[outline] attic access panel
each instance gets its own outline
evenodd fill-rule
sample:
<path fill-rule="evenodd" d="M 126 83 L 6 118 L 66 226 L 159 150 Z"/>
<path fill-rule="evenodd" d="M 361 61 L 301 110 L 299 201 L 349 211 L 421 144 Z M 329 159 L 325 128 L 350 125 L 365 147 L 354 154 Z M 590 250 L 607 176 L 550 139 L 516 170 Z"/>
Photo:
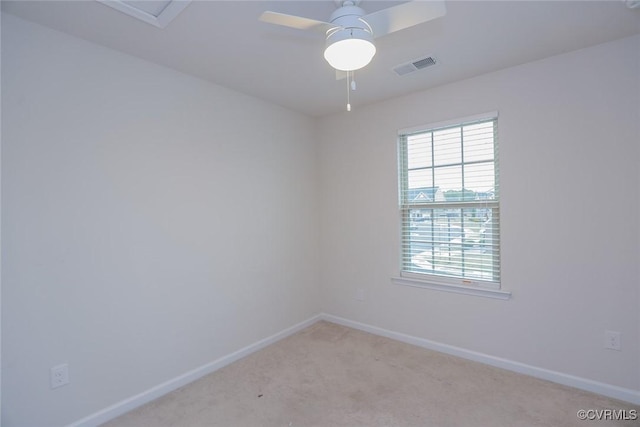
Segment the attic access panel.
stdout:
<path fill-rule="evenodd" d="M 159 28 L 165 28 L 181 12 L 190 4 L 191 0 L 96 0 L 103 4 L 135 18 Z"/>

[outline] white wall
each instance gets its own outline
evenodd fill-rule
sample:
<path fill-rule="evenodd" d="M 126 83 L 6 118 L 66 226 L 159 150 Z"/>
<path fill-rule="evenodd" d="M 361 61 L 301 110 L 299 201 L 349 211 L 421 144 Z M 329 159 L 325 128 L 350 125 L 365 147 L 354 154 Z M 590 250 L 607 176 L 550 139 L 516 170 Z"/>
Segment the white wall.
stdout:
<path fill-rule="evenodd" d="M 1 365 L 2 367 L 2 340 L 1 338 L 2 332 L 2 264 L 0 261 L 0 427 L 1 427 L 2 423 L 2 372 Z M 0 224 L 1 222 L 2 211 L 1 206 L 1 174 L 2 176 L 1 159 L 2 138 L 1 135 L 2 123 L 1 102 L 0 104 Z M 2 30 L 2 13 L 0 9 L 0 46 L 2 46 L 1 38 Z M 2 69 L 2 65 L 1 54 L 0 56 L 0 80 L 1 82 Z M 0 260 L 2 251 L 1 244 L 0 246 Z M 0 100 L 2 91 L 0 83 Z M 2 241 L 1 236 L 1 226 L 0 229 L 0 242 Z"/>
<path fill-rule="evenodd" d="M 206 82 L 4 15 L 2 25 L 2 143 L 2 293 L 2 421 L 5 426 L 53 426 L 67 424 L 205 364 L 302 321 L 319 312 L 317 174 L 313 121 L 303 116 Z M 69 363 L 71 384 L 51 391 L 48 369 L 60 363 Z"/>
<path fill-rule="evenodd" d="M 639 36 L 531 63 L 336 115 L 320 120 L 321 202 L 321 282 L 323 286 L 323 311 L 332 315 L 525 364 L 633 390 L 640 390 L 640 274 L 639 181 L 640 139 L 640 62 L 638 58 Z M 512 292 L 512 300 L 502 301 L 395 285 L 389 279 L 399 274 L 399 217 L 397 205 L 396 133 L 398 129 L 480 114 L 499 110 L 499 149 L 501 192 L 503 288 Z M 603 349 L 605 329 L 622 332 L 622 352 Z M 355 300 L 358 287 L 364 290 L 366 302 Z M 426 72 L 405 78 L 428 78 Z"/>
<path fill-rule="evenodd" d="M 62 426 L 196 368 L 323 311 L 367 324 L 634 390 L 640 390 L 640 210 L 639 137 L 640 97 L 638 37 L 578 51 L 314 121 L 284 109 L 5 15 L 2 19 L 2 405 L 4 426 Z M 504 287 L 514 293 L 509 302 L 392 285 L 389 278 L 398 274 L 399 221 L 397 208 L 396 129 L 492 111 L 499 110 Z M 49 386 L 49 367 L 68 362 L 72 384 L 53 391 Z M 623 352 L 602 349 L 604 329 L 622 331 Z M 357 288 L 365 289 L 366 302 L 355 300 Z"/>

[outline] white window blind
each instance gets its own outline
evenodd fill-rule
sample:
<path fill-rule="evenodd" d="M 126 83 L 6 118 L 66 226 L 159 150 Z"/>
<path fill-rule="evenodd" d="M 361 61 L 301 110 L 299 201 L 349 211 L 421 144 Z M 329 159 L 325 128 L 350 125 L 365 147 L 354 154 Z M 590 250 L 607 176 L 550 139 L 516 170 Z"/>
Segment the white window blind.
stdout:
<path fill-rule="evenodd" d="M 499 289 L 500 277 L 499 188 L 498 184 L 497 117 L 493 116 L 452 125 L 416 131 L 401 132 L 399 136 L 399 174 L 402 239 L 401 258 L 402 276 L 432 278 L 458 285 L 483 285 Z"/>

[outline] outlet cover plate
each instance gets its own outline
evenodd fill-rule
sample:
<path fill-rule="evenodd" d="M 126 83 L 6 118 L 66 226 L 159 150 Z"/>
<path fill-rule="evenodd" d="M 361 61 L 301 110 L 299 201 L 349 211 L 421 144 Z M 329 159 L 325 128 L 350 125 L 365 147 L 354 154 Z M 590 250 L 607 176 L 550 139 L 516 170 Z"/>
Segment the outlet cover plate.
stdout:
<path fill-rule="evenodd" d="M 610 331 L 606 330 L 605 333 L 605 340 L 604 347 L 607 349 L 621 351 L 621 333 L 616 331 Z"/>
<path fill-rule="evenodd" d="M 69 383 L 68 364 L 61 364 L 51 368 L 51 377 L 50 375 L 51 383 L 51 388 L 54 389 L 65 385 Z"/>

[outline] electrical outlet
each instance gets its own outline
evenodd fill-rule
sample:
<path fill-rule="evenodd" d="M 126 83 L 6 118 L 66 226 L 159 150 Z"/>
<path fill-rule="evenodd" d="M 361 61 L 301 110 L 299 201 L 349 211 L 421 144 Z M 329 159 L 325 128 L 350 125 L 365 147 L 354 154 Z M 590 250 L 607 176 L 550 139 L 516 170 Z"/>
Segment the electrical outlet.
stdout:
<path fill-rule="evenodd" d="M 607 349 L 621 351 L 621 333 L 616 331 L 605 331 L 605 342 L 604 347 Z"/>
<path fill-rule="evenodd" d="M 356 291 L 356 300 L 361 301 L 365 301 L 365 293 L 364 288 L 357 288 Z"/>
<path fill-rule="evenodd" d="M 62 365 L 55 366 L 51 368 L 51 388 L 54 389 L 65 385 L 69 383 L 68 364 L 60 364 Z"/>

